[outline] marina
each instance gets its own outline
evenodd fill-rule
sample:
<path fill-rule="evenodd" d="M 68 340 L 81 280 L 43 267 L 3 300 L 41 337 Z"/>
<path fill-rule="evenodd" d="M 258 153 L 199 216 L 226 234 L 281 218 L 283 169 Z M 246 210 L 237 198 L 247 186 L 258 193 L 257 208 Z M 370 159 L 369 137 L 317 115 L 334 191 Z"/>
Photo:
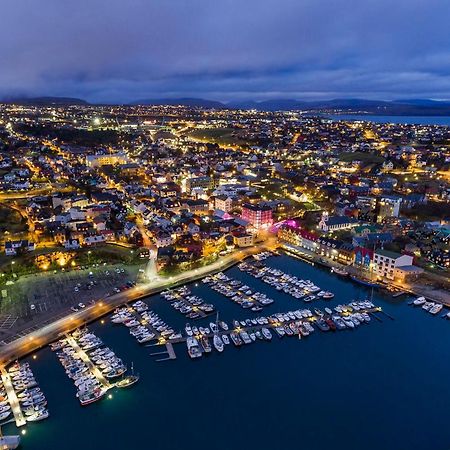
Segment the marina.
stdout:
<path fill-rule="evenodd" d="M 238 265 L 239 269 L 247 273 L 271 286 L 275 287 L 276 290 L 281 291 L 297 299 L 301 299 L 305 302 L 310 302 L 319 298 L 330 299 L 334 297 L 334 294 L 328 291 L 324 291 L 309 280 L 298 279 L 298 277 L 289 275 L 278 269 L 271 268 L 258 262 L 254 263 L 244 262 Z"/>
<path fill-rule="evenodd" d="M 236 267 L 224 273 L 227 282 L 235 280 L 276 301 L 257 314 L 249 308 L 237 309 L 233 302 L 223 302 L 222 293 L 211 291 L 208 283 L 189 284 L 189 295 L 207 299 L 220 311 L 205 318 L 193 319 L 186 324 L 186 315 L 174 310 L 170 301 L 166 301 L 158 295 L 117 308 L 108 320 L 99 321 L 52 344 L 53 353 L 48 354 L 49 349 L 39 352 L 35 363 L 52 406 L 52 416 L 48 423 L 58 426 L 73 418 L 89 433 L 96 433 L 99 427 L 106 430 L 114 422 L 126 423 L 128 427 L 148 426 L 158 448 L 166 450 L 182 445 L 182 438 L 195 424 L 189 419 L 176 425 L 177 434 L 160 433 L 167 417 L 176 405 L 193 404 L 200 394 L 200 387 L 207 390 L 208 399 L 217 403 L 229 413 L 221 426 L 231 426 L 232 411 L 243 421 L 246 416 L 235 408 L 237 402 L 249 402 L 247 377 L 264 398 L 264 404 L 274 406 L 273 413 L 267 412 L 269 422 L 279 430 L 275 404 L 288 413 L 282 421 L 295 429 L 293 418 L 300 417 L 290 402 L 306 402 L 316 406 L 318 399 L 325 401 L 330 412 L 322 408 L 311 411 L 301 419 L 310 425 L 321 417 L 333 430 L 336 413 L 342 412 L 330 397 L 320 392 L 324 384 L 344 390 L 358 406 L 370 402 L 379 411 L 378 398 L 384 374 L 377 371 L 376 360 L 368 356 L 377 353 L 381 340 L 401 342 L 410 327 L 408 312 L 414 315 L 420 308 L 404 308 L 401 303 L 394 303 L 377 293 L 369 300 L 370 292 L 349 281 L 283 255 L 278 258 L 266 258 L 263 263 L 273 272 L 291 273 L 299 280 L 310 280 L 316 287 L 325 286 L 336 294 L 332 300 L 319 297 L 309 304 L 292 303 L 292 297 L 268 283 Z M 63 409 L 57 400 L 61 393 L 59 387 L 65 380 L 76 381 L 54 367 L 55 353 L 67 364 L 65 368 L 89 377 L 100 389 L 118 387 L 121 378 L 109 380 L 100 369 L 103 354 L 116 357 L 116 351 L 128 360 L 139 362 L 141 383 L 131 391 L 121 389 L 99 396 L 108 399 L 88 408 L 81 408 L 74 403 Z M 354 397 L 355 377 L 367 379 L 374 376 L 374 392 L 365 392 L 365 399 Z M 160 413 L 152 417 L 152 425 L 146 425 L 134 412 L 142 408 L 142 401 L 153 403 Z M 144 441 L 136 435 L 126 441 L 105 433 L 105 445 L 131 445 L 144 449 Z M 274 438 L 273 433 L 261 432 L 267 442 L 274 446 L 283 445 L 294 435 L 288 430 Z M 299 387 L 289 394 L 289 403 L 283 394 L 274 394 L 276 383 L 285 383 Z M 29 428 L 33 433 L 32 449 L 43 450 L 45 433 Z M 82 444 L 76 434 L 65 428 L 70 437 L 68 450 L 74 450 Z M 231 369 L 243 382 L 237 384 L 223 375 Z M 301 425 L 305 442 L 313 445 L 305 426 Z M 150 380 L 157 380 L 158 390 L 148 389 Z M 252 446 L 243 433 L 239 431 L 240 441 Z M 213 419 L 203 418 L 206 427 L 213 427 Z M 318 449 L 332 444 L 326 436 Z M 335 425 L 346 430 L 344 418 Z M 157 364 L 153 362 L 175 360 L 172 364 Z M 140 345 L 130 345 L 130 334 Z M 357 416 L 351 415 L 352 424 L 359 424 Z M 13 425 L 7 424 L 7 431 L 14 435 Z M 262 438 L 254 438 L 259 446 L 264 445 Z M 224 443 L 216 448 L 224 450 L 229 446 Z M 181 369 L 183 373 L 183 383 L 179 382 Z M 413 379 L 420 374 L 408 372 Z M 196 433 L 199 444 L 204 440 Z M 421 448 L 409 445 L 408 450 Z M 368 417 L 373 420 L 373 415 L 369 410 Z M 391 432 L 385 421 L 384 428 Z M 252 265 L 261 261 L 248 261 Z M 397 383 L 390 377 L 389 383 Z M 423 330 L 413 329 L 420 334 Z"/>
<path fill-rule="evenodd" d="M 4 423 L 11 420 L 9 418 L 12 412 L 16 426 L 21 427 L 27 424 L 27 422 L 37 422 L 48 418 L 49 416 L 46 397 L 39 387 L 29 364 L 16 362 L 7 369 L 2 369 L 2 379 L 1 388 L 2 400 L 0 403 L 0 423 Z"/>
<path fill-rule="evenodd" d="M 187 319 L 193 320 L 206 317 L 215 311 L 214 305 L 206 303 L 200 297 L 192 295 L 190 290 L 187 286 L 183 286 L 173 290 L 162 291 L 161 295 L 163 298 L 170 302 L 171 306 L 178 311 L 186 316 Z"/>
<path fill-rule="evenodd" d="M 111 389 L 118 383 L 123 381 L 113 382 L 122 376 L 122 380 L 127 368 L 109 347 L 104 346 L 103 341 L 94 334 L 85 329 L 81 329 L 67 336 L 51 346 L 52 350 L 56 351 L 57 356 L 59 360 L 64 368 L 67 375 L 73 381 L 77 391 L 76 395 L 81 405 L 84 406 L 99 400 Z"/>
<path fill-rule="evenodd" d="M 260 312 L 264 306 L 271 305 L 275 300 L 260 292 L 250 289 L 250 287 L 238 280 L 233 279 L 221 272 L 214 275 L 206 277 L 201 281 L 205 284 L 208 284 L 211 289 L 229 298 L 244 309 L 250 309 L 254 312 Z"/>

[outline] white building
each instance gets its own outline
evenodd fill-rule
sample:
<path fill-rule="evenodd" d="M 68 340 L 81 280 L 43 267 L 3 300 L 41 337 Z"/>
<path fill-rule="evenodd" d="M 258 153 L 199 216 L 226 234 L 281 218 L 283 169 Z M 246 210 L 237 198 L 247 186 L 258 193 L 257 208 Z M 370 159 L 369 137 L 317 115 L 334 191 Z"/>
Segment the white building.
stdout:
<path fill-rule="evenodd" d="M 396 269 L 407 266 L 413 266 L 413 256 L 407 255 L 403 255 L 398 253 L 385 250 L 377 250 L 374 254 L 374 260 L 373 258 L 374 268 L 374 273 L 377 277 L 386 279 L 390 280 L 394 280 L 395 276 Z"/>
<path fill-rule="evenodd" d="M 380 198 L 379 207 L 378 222 L 382 222 L 385 218 L 398 217 L 400 210 L 400 205 L 402 200 L 400 197 L 388 196 Z"/>

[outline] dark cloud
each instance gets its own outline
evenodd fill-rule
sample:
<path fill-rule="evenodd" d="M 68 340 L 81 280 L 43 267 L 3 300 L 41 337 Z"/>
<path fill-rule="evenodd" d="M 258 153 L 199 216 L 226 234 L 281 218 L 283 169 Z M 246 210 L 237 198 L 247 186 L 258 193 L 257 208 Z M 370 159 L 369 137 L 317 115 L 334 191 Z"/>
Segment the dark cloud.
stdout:
<path fill-rule="evenodd" d="M 450 29 L 447 23 L 450 11 L 448 0 L 132 0 L 3 0 L 0 15 L 0 95 L 71 95 L 99 101 L 127 101 L 142 97 L 193 96 L 221 99 L 286 97 L 304 99 L 349 96 L 376 98 L 421 97 L 450 98 Z"/>

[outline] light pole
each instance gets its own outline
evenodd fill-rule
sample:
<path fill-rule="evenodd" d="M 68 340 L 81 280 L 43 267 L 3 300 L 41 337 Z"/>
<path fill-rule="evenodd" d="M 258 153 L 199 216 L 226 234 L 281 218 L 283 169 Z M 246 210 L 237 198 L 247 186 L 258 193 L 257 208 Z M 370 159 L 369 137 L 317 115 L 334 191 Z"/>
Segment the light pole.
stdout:
<path fill-rule="evenodd" d="M 14 267 L 15 261 L 11 261 L 11 269 L 13 275 L 14 273 Z"/>

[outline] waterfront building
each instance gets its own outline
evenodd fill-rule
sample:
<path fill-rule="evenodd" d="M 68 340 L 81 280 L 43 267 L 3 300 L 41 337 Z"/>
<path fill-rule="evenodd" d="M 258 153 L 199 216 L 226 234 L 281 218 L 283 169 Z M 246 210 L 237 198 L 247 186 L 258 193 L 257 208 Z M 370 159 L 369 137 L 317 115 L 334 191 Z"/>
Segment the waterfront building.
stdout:
<path fill-rule="evenodd" d="M 374 264 L 374 274 L 379 278 L 391 280 L 394 280 L 395 274 L 396 269 L 407 266 L 413 266 L 413 256 L 404 254 L 403 255 L 398 253 L 386 250 L 381 249 L 375 251 L 373 260 Z"/>
<path fill-rule="evenodd" d="M 248 247 L 254 245 L 254 235 L 250 233 L 234 233 L 233 236 L 233 243 L 238 247 Z"/>
<path fill-rule="evenodd" d="M 243 205 L 241 217 L 252 225 L 256 230 L 263 229 L 268 229 L 273 223 L 272 213 L 272 209 L 267 206 L 255 205 L 247 203 Z"/>

